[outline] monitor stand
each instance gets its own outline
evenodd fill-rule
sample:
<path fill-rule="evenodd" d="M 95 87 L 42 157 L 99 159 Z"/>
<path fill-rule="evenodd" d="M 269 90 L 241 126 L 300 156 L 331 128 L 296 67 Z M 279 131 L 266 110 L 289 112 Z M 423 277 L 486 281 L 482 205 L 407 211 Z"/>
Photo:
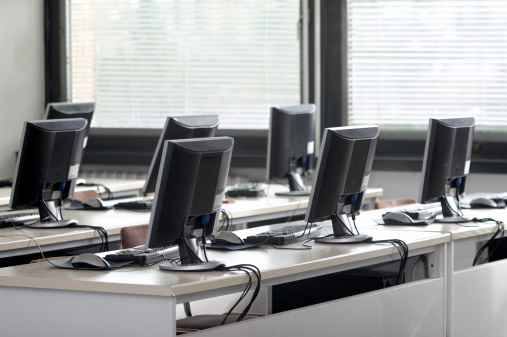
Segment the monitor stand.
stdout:
<path fill-rule="evenodd" d="M 78 224 L 78 221 L 74 219 L 70 219 L 66 220 L 62 219 L 61 214 L 54 200 L 40 200 L 38 205 L 40 221 L 32 224 L 24 224 L 25 227 L 34 228 L 58 228 L 70 226 Z"/>
<path fill-rule="evenodd" d="M 288 179 L 290 191 L 282 192 L 276 192 L 275 195 L 278 196 L 310 196 L 311 190 L 307 189 L 306 185 L 303 181 L 301 174 L 297 172 L 290 172 L 288 175 Z"/>
<path fill-rule="evenodd" d="M 165 263 L 160 265 L 159 268 L 160 270 L 169 271 L 209 271 L 217 269 L 218 267 L 225 266 L 224 262 L 216 261 L 210 261 L 206 262 L 202 260 L 200 252 L 200 248 L 197 242 L 197 237 L 188 237 L 186 238 L 181 238 L 178 242 L 179 251 L 180 257 L 180 264 Z M 189 263 L 188 260 L 195 260 L 195 255 L 197 255 L 202 262 L 195 262 Z M 193 253 L 189 252 L 191 249 Z"/>
<path fill-rule="evenodd" d="M 469 218 L 464 216 L 457 215 L 459 214 L 456 199 L 452 196 L 447 195 L 440 198 L 439 200 L 441 204 L 442 212 L 442 217 L 436 217 L 433 222 L 436 223 L 450 224 L 455 223 L 464 223 L 473 221 Z"/>
<path fill-rule="evenodd" d="M 323 243 L 340 244 L 363 243 L 372 241 L 372 237 L 368 235 L 352 235 L 348 229 L 344 220 L 342 217 L 348 215 L 344 214 L 336 214 L 331 216 L 333 231 L 334 235 L 325 237 L 315 238 L 315 242 Z"/>

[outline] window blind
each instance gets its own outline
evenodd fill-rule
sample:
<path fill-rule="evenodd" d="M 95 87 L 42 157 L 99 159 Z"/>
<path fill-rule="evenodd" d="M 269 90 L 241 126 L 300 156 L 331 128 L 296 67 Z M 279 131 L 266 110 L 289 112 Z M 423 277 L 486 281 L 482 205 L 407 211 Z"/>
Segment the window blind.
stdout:
<path fill-rule="evenodd" d="M 166 116 L 220 114 L 220 128 L 251 129 L 267 129 L 269 122 L 269 110 L 271 106 L 300 104 L 300 55 L 297 28 L 299 17 L 299 0 L 254 1 L 240 0 L 107 1 L 71 0 L 69 4 L 69 94 L 72 102 L 96 101 L 96 109 L 92 127 L 155 128 L 163 126 Z"/>
<path fill-rule="evenodd" d="M 348 0 L 348 86 L 349 124 L 375 123 L 381 125 L 384 130 L 426 129 L 429 117 L 472 116 L 476 118 L 476 130 L 505 132 L 507 122 L 507 1 L 449 0 L 414 0 L 410 1 L 396 0 Z"/>

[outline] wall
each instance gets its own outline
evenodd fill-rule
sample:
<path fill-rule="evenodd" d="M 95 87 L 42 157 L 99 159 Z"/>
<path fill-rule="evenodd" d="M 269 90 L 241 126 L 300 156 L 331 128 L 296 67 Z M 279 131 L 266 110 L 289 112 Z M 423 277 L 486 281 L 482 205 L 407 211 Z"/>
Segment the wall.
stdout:
<path fill-rule="evenodd" d="M 421 179 L 421 173 L 417 172 L 400 172 L 378 171 L 374 171 L 370 177 L 369 186 L 374 187 L 382 187 L 384 191 L 383 195 L 383 199 L 400 198 L 412 198 L 418 200 L 419 198 Z M 467 177 L 466 194 L 485 192 L 507 192 L 507 174 L 471 174 Z"/>
<path fill-rule="evenodd" d="M 44 31 L 43 0 L 0 0 L 0 129 L 0 179 L 12 178 L 15 164 L 15 153 L 19 146 L 23 123 L 26 120 L 39 119 L 43 117 L 44 105 Z"/>

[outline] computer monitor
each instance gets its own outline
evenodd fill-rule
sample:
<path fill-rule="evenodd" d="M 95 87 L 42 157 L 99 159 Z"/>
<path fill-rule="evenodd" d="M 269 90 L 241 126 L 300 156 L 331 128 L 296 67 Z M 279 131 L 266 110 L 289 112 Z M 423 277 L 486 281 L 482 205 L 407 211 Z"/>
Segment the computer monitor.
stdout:
<path fill-rule="evenodd" d="M 161 156 L 164 142 L 169 140 L 210 137 L 214 137 L 219 124 L 219 116 L 215 115 L 207 115 L 203 116 L 190 116 L 168 117 L 159 139 L 148 173 L 143 192 L 146 193 L 154 193 L 155 189 L 161 160 Z"/>
<path fill-rule="evenodd" d="M 78 118 L 82 118 L 86 119 L 88 123 L 86 127 L 85 134 L 85 139 L 82 147 L 86 147 L 88 137 L 92 119 L 95 108 L 95 103 L 91 102 L 80 103 L 60 102 L 58 103 L 49 103 L 46 108 L 45 119 L 57 119 Z"/>
<path fill-rule="evenodd" d="M 163 247 L 178 244 L 181 264 L 164 264 L 159 267 L 163 270 L 178 270 L 182 271 L 215 269 L 221 262 L 203 262 L 198 243 L 198 238 L 202 240 L 215 234 L 218 225 L 234 142 L 231 137 L 209 137 L 211 138 L 164 141 L 161 162 L 145 246 L 149 248 Z"/>
<path fill-rule="evenodd" d="M 276 193 L 276 195 L 285 196 L 303 196 L 310 195 L 310 191 L 307 187 L 303 178 L 312 167 L 312 156 L 314 152 L 314 114 L 316 108 L 314 104 L 306 104 L 302 105 L 285 107 L 271 107 L 270 124 L 268 138 L 267 161 L 267 180 L 270 181 L 274 179 L 288 179 L 290 191 Z"/>
<path fill-rule="evenodd" d="M 466 177 L 469 172 L 475 121 L 473 117 L 462 117 L 458 118 L 435 119 L 430 117 L 425 148 L 420 195 L 420 203 L 441 202 L 443 218 L 437 217 L 435 222 L 453 223 L 470 221 L 463 217 L 458 206 L 459 196 L 463 194 L 465 190 Z"/>
<path fill-rule="evenodd" d="M 27 226 L 41 228 L 62 227 L 77 223 L 75 220 L 63 220 L 61 213 L 58 208 L 64 200 L 68 200 L 72 198 L 74 192 L 75 182 L 79 169 L 87 121 L 81 118 L 65 119 L 45 120 L 25 122 L 24 126 L 17 160 L 10 201 L 10 208 L 15 209 L 21 209 L 35 207 L 39 208 L 40 221 L 33 224 L 24 224 Z"/>
<path fill-rule="evenodd" d="M 325 128 L 312 190 L 305 218 L 307 222 L 312 223 L 331 219 L 333 228 L 333 235 L 316 239 L 315 242 L 334 243 L 353 243 L 372 241 L 371 237 L 367 235 L 354 235 L 352 231 L 347 224 L 349 216 L 354 219 L 359 213 L 362 206 L 370 175 L 379 131 L 378 126 L 369 125 L 365 126 L 355 126 L 331 128 Z"/>

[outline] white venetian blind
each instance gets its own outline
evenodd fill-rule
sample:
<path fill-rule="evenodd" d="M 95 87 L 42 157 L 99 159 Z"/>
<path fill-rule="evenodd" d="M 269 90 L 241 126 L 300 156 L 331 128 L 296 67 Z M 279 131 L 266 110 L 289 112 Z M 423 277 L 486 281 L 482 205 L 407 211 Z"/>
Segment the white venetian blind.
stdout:
<path fill-rule="evenodd" d="M 155 1 L 71 0 L 69 7 L 70 32 L 69 39 L 70 96 L 73 102 L 96 101 L 96 108 L 93 127 L 161 127 L 167 116 L 210 114 L 220 114 L 220 128 L 253 129 L 268 128 L 270 106 L 300 104 L 300 69 L 297 24 L 299 17 L 299 0 L 191 0 Z"/>
<path fill-rule="evenodd" d="M 505 131 L 507 124 L 507 1 L 465 0 L 454 1 L 438 0 L 415 0 L 411 1 L 391 0 L 348 0 L 349 106 L 349 124 L 375 123 L 392 130 L 407 130 L 427 127 L 428 117 L 475 116 L 478 131 Z"/>

